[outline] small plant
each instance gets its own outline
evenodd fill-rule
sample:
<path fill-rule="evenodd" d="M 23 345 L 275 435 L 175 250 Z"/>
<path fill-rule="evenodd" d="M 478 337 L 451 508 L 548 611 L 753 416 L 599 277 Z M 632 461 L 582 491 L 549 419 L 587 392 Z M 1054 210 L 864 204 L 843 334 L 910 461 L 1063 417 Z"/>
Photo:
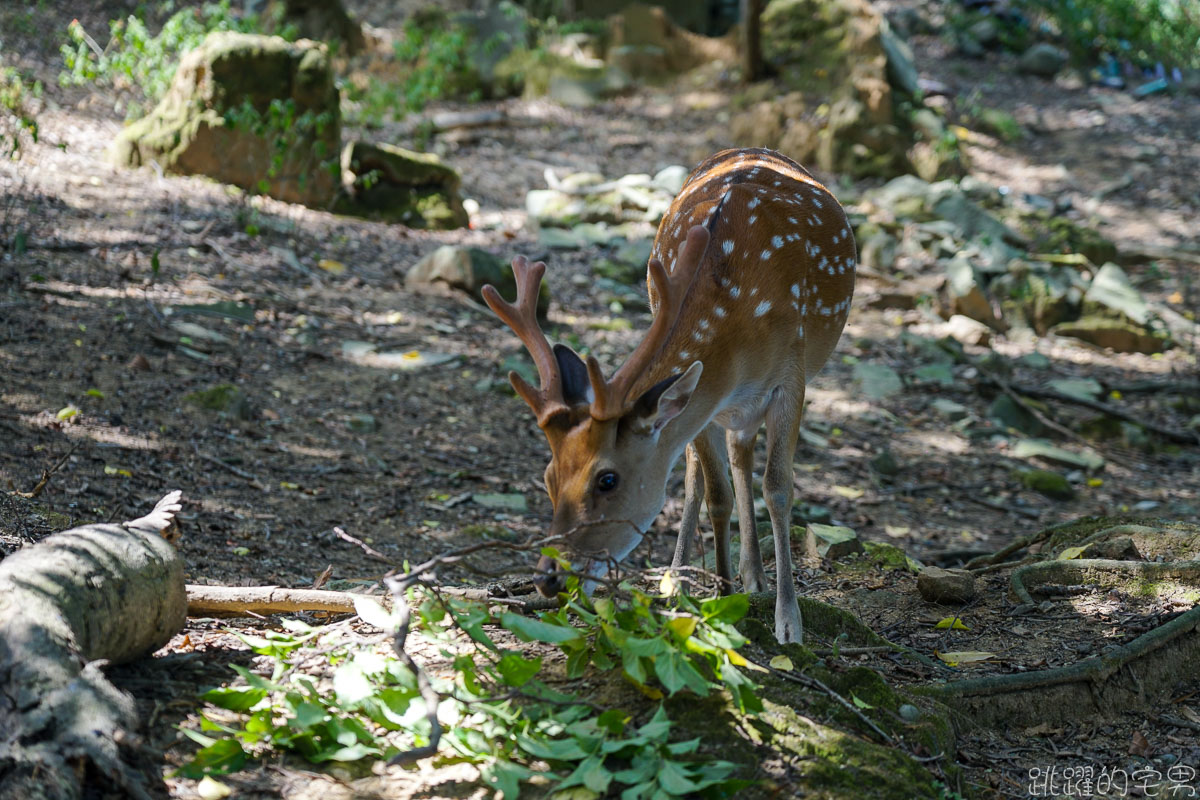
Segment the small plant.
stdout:
<path fill-rule="evenodd" d="M 346 117 L 360 124 L 375 126 L 389 120 L 398 121 L 408 114 L 421 111 L 430 102 L 453 100 L 477 101 L 490 89 L 473 64 L 473 53 L 488 53 L 500 44 L 501 34 L 478 45 L 472 38 L 470 32 L 437 16 L 426 14 L 406 23 L 402 36 L 395 44 L 393 53 L 396 66 L 396 76 L 386 79 L 371 76 L 361 83 L 347 83 L 342 86 L 348 105 Z"/>
<path fill-rule="evenodd" d="M 415 748 L 429 748 L 435 763 L 468 762 L 478 766 L 485 780 L 508 800 L 519 796 L 522 782 L 536 777 L 558 790 L 581 786 L 593 794 L 619 790 L 624 798 L 672 798 L 712 790 L 728 794 L 747 784 L 731 777 L 735 764 L 698 755 L 700 740 L 672 741 L 673 723 L 662 705 L 641 725 L 620 708 L 600 708 L 585 698 L 545 682 L 543 658 L 499 645 L 488 630 L 497 625 L 522 640 L 556 646 L 565 654 L 568 679 L 618 670 L 652 699 L 687 691 L 701 696 L 726 688 L 737 706 L 750 714 L 761 708 L 754 685 L 738 668 L 748 664 L 736 651 L 745 641 L 733 626 L 749 607 L 744 594 L 699 601 L 684 596 L 650 595 L 622 583 L 616 599 L 587 600 L 576 593 L 562 610 L 532 618 L 506 612 L 495 619 L 484 604 L 441 595 L 423 587 L 408 589 L 414 632 L 440 644 L 447 667 L 429 678 L 440 699 L 435 712 L 424 705 L 423 679 L 393 654 L 349 640 L 340 627 L 316 628 L 292 620 L 282 632 L 241 638 L 271 665 L 269 678 L 238 666 L 239 684 L 207 692 L 200 730 L 183 731 L 203 747 L 179 772 L 193 778 L 239 771 L 252 759 L 287 749 L 314 763 L 404 757 Z M 366 597 L 357 606 L 362 619 L 390 631 L 396 618 Z M 315 659 L 325 660 L 328 680 L 298 672 Z M 443 732 L 430 721 L 435 714 L 453 722 Z"/>
<path fill-rule="evenodd" d="M 268 143 L 270 147 L 270 164 L 265 175 L 254 189 L 259 194 L 269 193 L 271 181 L 281 177 L 295 180 L 303 188 L 312 169 L 326 169 L 336 176 L 341 172 L 337 153 L 330 153 L 322 137 L 328 126 L 337 123 L 332 111 L 318 112 L 310 110 L 297 114 L 295 100 L 274 98 L 262 113 L 247 99 L 240 105 L 225 110 L 222 118 L 231 130 L 244 129 Z M 312 147 L 303 163 L 286 163 L 287 154 L 301 152 L 300 142 L 312 138 Z M 285 167 L 290 171 L 284 175 Z"/>
<path fill-rule="evenodd" d="M 142 17 L 134 15 L 110 22 L 110 40 L 103 49 L 75 20 L 68 27 L 68 42 L 60 46 L 64 67 L 58 78 L 61 85 L 79 85 L 94 83 L 136 91 L 150 104 L 157 102 L 170 86 L 180 55 L 200 45 L 209 33 L 219 31 L 258 32 L 259 20 L 252 15 L 236 16 L 231 9 L 230 0 L 220 1 L 182 9 L 167 19 L 158 33 L 153 35 Z M 135 102 L 130 105 L 131 116 L 136 116 L 142 104 Z M 295 39 L 295 29 L 280 31 L 284 38 Z"/>
<path fill-rule="evenodd" d="M 1107 53 L 1113 57 L 1146 66 L 1161 62 L 1169 67 L 1200 68 L 1200 6 L 1189 0 L 1025 0 L 1025 6 L 1033 15 L 1048 17 L 1056 24 L 1076 58 L 1085 62 L 1094 61 L 1099 53 Z"/>
<path fill-rule="evenodd" d="M 42 86 L 40 82 L 27 80 L 13 67 L 0 67 L 0 156 L 10 159 L 17 158 L 21 150 L 29 144 L 37 142 L 39 129 L 32 103 L 41 98 Z"/>

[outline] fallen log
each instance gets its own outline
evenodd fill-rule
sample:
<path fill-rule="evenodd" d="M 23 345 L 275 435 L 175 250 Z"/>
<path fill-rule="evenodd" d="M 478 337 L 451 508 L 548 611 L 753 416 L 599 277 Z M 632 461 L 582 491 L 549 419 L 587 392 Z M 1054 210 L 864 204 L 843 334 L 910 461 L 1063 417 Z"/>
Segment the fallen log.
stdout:
<path fill-rule="evenodd" d="M 115 791 L 132 798 L 150 798 L 143 775 L 128 765 L 137 741 L 138 720 L 132 698 L 108 682 L 101 670 L 104 663 L 125 663 L 145 656 L 167 643 L 186 621 L 183 563 L 163 534 L 179 509 L 180 491 L 163 497 L 148 516 L 122 524 L 93 524 L 55 534 L 0 561 L 0 731 L 0 798 L 68 800 Z"/>

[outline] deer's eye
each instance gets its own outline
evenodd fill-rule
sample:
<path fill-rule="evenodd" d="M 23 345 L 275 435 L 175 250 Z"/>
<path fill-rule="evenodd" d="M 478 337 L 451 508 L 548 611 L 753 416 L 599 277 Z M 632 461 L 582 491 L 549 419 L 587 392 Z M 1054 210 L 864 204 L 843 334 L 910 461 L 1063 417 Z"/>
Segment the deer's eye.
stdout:
<path fill-rule="evenodd" d="M 610 471 L 604 471 L 597 476 L 596 483 L 596 489 L 600 492 L 605 493 L 613 491 L 618 485 L 619 481 L 617 473 Z"/>

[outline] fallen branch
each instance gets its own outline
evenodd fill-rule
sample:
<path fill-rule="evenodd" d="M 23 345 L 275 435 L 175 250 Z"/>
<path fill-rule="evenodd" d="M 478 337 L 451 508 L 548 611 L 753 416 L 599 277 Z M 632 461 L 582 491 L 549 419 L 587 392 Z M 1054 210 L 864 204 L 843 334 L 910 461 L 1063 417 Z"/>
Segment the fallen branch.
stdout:
<path fill-rule="evenodd" d="M 229 617 L 322 611 L 336 613 L 355 613 L 354 600 L 356 595 L 352 593 L 314 589 L 291 589 L 277 586 L 237 587 L 200 585 L 187 585 L 187 614 L 192 617 Z"/>
<path fill-rule="evenodd" d="M 1082 397 L 1065 394 L 1056 390 L 1013 384 L 1011 388 L 1015 391 L 1030 397 L 1055 400 L 1060 402 L 1078 405 L 1120 419 L 1136 424 L 1170 441 L 1191 444 L 1200 444 L 1200 432 L 1180 430 L 1169 428 L 1141 419 L 1136 415 L 1106 403 Z"/>
<path fill-rule="evenodd" d="M 84 440 L 78 440 L 60 459 L 60 460 L 49 469 L 43 471 L 41 478 L 30 492 L 24 492 L 17 490 L 10 478 L 9 483 L 10 489 L 12 494 L 26 499 L 32 499 L 38 497 L 49 482 L 53 474 L 58 471 L 69 458 L 80 446 Z"/>

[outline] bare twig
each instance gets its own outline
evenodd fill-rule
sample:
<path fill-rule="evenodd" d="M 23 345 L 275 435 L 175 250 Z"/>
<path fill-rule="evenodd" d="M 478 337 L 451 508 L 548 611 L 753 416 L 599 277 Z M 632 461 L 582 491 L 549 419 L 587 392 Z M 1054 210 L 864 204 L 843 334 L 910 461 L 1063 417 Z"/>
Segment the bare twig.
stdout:
<path fill-rule="evenodd" d="M 396 561 L 375 549 L 362 540 L 347 533 L 344 529 L 339 526 L 334 526 L 333 531 L 337 537 L 357 546 L 367 555 L 375 559 L 394 566 Z"/>
<path fill-rule="evenodd" d="M 747 659 L 762 669 L 780 678 L 822 691 L 849 711 L 871 730 L 885 743 L 890 745 L 894 743 L 893 737 L 881 729 L 857 708 L 834 690 L 815 677 L 778 670 L 768 665 L 761 664 L 751 659 Z"/>
<path fill-rule="evenodd" d="M 1120 419 L 1134 423 L 1170 441 L 1191 444 L 1200 444 L 1200 432 L 1179 430 L 1165 427 L 1143 419 L 1132 413 L 1103 402 L 1067 394 L 1049 389 L 1013 384 L 1010 389 L 1030 397 L 1044 398 L 1081 406 Z"/>
<path fill-rule="evenodd" d="M 208 455 L 200 451 L 197 444 L 193 442 L 193 449 L 198 457 L 207 462 L 220 467 L 245 480 L 253 486 L 261 491 L 266 491 L 266 486 L 254 475 L 214 456 Z"/>
<path fill-rule="evenodd" d="M 17 490 L 10 478 L 9 482 L 11 494 L 27 499 L 32 499 L 38 497 L 49 482 L 52 475 L 60 469 L 74 452 L 82 445 L 83 439 L 76 441 L 70 449 L 48 470 L 44 470 L 40 479 L 33 489 L 29 492 L 24 492 Z"/>
<path fill-rule="evenodd" d="M 1037 520 L 1040 516 L 1040 512 L 1034 510 L 1012 505 L 1007 505 L 983 498 L 972 495 L 965 495 L 964 499 L 994 510 L 1002 512 L 1009 512 Z"/>

